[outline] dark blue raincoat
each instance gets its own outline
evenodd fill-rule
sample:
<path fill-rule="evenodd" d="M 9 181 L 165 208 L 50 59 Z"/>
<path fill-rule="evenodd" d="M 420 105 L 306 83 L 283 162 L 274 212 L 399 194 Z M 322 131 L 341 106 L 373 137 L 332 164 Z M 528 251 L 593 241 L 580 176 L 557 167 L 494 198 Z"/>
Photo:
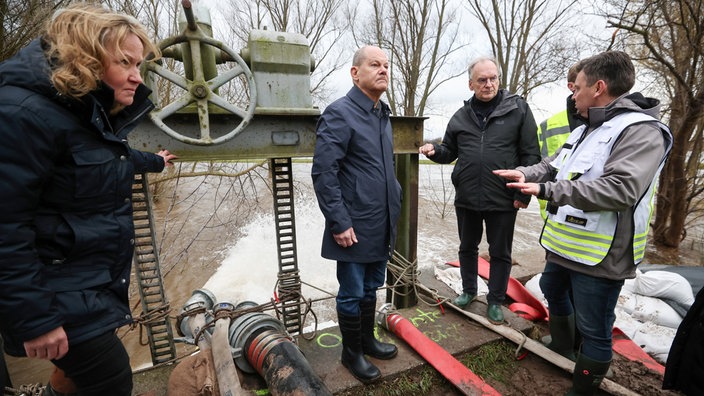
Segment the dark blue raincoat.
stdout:
<path fill-rule="evenodd" d="M 316 146 L 312 169 L 314 187 L 320 208 L 326 220 L 321 253 L 323 257 L 331 260 L 363 263 L 388 260 L 392 252 L 396 236 L 396 224 L 400 214 L 401 200 L 401 187 L 395 175 L 393 151 L 393 136 L 389 118 L 390 108 L 380 100 L 379 110 L 374 110 L 374 102 L 355 86 L 344 96 L 328 106 L 318 121 Z M 339 247 L 332 236 L 347 230 L 352 226 L 359 242 L 348 248 Z"/>

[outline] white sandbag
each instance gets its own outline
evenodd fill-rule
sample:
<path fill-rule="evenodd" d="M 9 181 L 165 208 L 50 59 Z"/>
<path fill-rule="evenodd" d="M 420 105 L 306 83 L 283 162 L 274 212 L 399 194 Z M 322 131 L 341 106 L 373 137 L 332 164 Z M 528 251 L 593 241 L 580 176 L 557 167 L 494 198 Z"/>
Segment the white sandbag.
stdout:
<path fill-rule="evenodd" d="M 636 309 L 636 294 L 631 290 L 624 288 L 622 288 L 617 301 L 617 307 L 623 310 L 630 316 Z"/>
<path fill-rule="evenodd" d="M 634 318 L 627 312 L 617 305 L 615 310 L 616 318 L 614 322 L 614 327 L 618 327 L 622 332 L 630 338 L 633 339 L 638 330 L 643 324 L 643 323 Z"/>
<path fill-rule="evenodd" d="M 434 269 L 434 274 L 437 279 L 446 284 L 459 295 L 463 293 L 460 269 L 456 267 L 442 268 L 436 266 Z M 477 295 L 480 296 L 488 294 L 488 287 L 485 282 L 481 277 L 477 276 Z"/>
<path fill-rule="evenodd" d="M 664 326 L 659 326 L 652 322 L 648 322 L 641 326 L 632 338 L 634 342 L 640 346 L 647 353 L 660 363 L 665 364 L 668 356 L 671 345 L 676 333 L 676 329 Z"/>
<path fill-rule="evenodd" d="M 668 304 L 658 298 L 634 294 L 635 298 L 635 308 L 631 315 L 635 318 L 643 322 L 652 322 L 659 325 L 676 329 L 682 321 L 682 317 Z"/>
<path fill-rule="evenodd" d="M 658 298 L 638 294 L 622 289 L 617 302 L 617 306 L 625 312 L 642 322 L 652 322 L 659 325 L 673 328 L 677 328 L 682 320 L 682 316 L 675 311 L 669 304 Z"/>
<path fill-rule="evenodd" d="M 682 275 L 668 271 L 658 271 L 654 270 L 639 274 L 636 278 L 635 287 L 634 291 L 639 294 L 652 297 L 657 297 L 663 299 L 668 299 L 690 308 L 694 301 L 694 297 L 690 283 Z"/>
<path fill-rule="evenodd" d="M 547 301 L 544 296 L 541 289 L 539 284 L 542 273 L 539 273 L 527 281 L 524 286 L 529 292 L 532 295 L 545 306 L 547 307 Z"/>
<path fill-rule="evenodd" d="M 636 280 L 635 278 L 633 279 L 626 279 L 622 288 L 622 292 L 624 290 L 634 293 L 635 292 L 636 284 Z M 639 272 L 637 269 L 636 274 L 636 279 L 639 275 L 640 270 Z"/>
<path fill-rule="evenodd" d="M 461 277 L 459 268 L 454 267 L 444 268 L 440 268 L 436 266 L 434 269 L 435 278 L 449 286 L 455 293 L 460 294 L 462 293 Z"/>
<path fill-rule="evenodd" d="M 652 322 L 642 322 L 636 319 L 624 310 L 617 306 L 615 310 L 616 316 L 614 327 L 618 327 L 621 331 L 631 339 L 647 353 L 659 362 L 664 364 L 666 362 L 668 353 L 676 332 L 676 329 L 664 326 L 660 326 Z"/>

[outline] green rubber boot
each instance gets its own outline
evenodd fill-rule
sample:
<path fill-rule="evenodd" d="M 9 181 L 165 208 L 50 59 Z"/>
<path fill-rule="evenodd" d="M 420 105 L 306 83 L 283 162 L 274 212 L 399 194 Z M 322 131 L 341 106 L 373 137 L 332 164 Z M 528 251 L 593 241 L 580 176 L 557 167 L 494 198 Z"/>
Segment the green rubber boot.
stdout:
<path fill-rule="evenodd" d="M 572 387 L 565 396 L 591 396 L 596 392 L 609 368 L 611 361 L 596 361 L 589 358 L 580 353 L 575 364 L 573 376 L 573 383 Z"/>
<path fill-rule="evenodd" d="M 471 294 L 465 293 L 463 293 L 453 300 L 454 304 L 461 308 L 463 308 L 473 301 L 474 300 L 476 296 Z"/>
<path fill-rule="evenodd" d="M 575 332 L 575 317 L 573 313 L 567 316 L 562 316 L 550 315 L 549 320 L 550 336 L 543 337 L 541 340 L 548 348 L 572 361 L 576 361 L 577 358 L 574 350 Z"/>

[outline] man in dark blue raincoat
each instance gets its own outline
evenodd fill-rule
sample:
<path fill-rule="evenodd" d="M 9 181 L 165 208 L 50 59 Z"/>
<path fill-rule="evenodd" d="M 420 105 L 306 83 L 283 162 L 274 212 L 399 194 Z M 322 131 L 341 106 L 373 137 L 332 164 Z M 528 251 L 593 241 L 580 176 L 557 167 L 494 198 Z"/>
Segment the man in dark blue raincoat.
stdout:
<path fill-rule="evenodd" d="M 321 253 L 324 258 L 337 261 L 337 276 L 340 287 L 336 299 L 338 318 L 343 341 L 342 363 L 358 380 L 368 383 L 381 377 L 380 370 L 366 359 L 365 354 L 380 359 L 391 359 L 397 354 L 396 346 L 379 342 L 374 336 L 374 319 L 377 289 L 384 284 L 387 262 L 391 255 L 396 235 L 396 223 L 400 213 L 401 199 L 401 188 L 395 176 L 393 157 L 393 139 L 389 116 L 391 110 L 380 98 L 387 88 L 389 79 L 389 59 L 379 47 L 366 46 L 355 52 L 351 73 L 354 85 L 347 94 L 327 107 L 318 122 L 316 145 L 312 169 L 314 187 L 320 208 L 326 220 Z"/>

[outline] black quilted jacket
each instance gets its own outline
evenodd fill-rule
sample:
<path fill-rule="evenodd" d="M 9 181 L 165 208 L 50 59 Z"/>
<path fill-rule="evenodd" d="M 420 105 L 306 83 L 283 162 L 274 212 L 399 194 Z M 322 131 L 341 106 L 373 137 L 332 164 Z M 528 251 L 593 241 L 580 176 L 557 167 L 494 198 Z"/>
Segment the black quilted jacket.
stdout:
<path fill-rule="evenodd" d="M 114 92 L 107 85 L 77 101 L 59 96 L 48 79 L 49 66 L 39 39 L 35 40 L 14 57 L 0 64 L 0 250 L 0 328 L 7 352 L 13 355 L 24 355 L 22 343 L 63 325 L 71 345 L 112 330 L 132 321 L 128 301 L 128 289 L 134 240 L 132 215 L 131 188 L 135 172 L 161 171 L 165 164 L 159 155 L 132 150 L 127 143 L 126 136 L 153 106 L 147 98 L 149 90 L 144 86 L 138 91 L 134 104 L 113 118 L 106 115 L 113 102 Z"/>

